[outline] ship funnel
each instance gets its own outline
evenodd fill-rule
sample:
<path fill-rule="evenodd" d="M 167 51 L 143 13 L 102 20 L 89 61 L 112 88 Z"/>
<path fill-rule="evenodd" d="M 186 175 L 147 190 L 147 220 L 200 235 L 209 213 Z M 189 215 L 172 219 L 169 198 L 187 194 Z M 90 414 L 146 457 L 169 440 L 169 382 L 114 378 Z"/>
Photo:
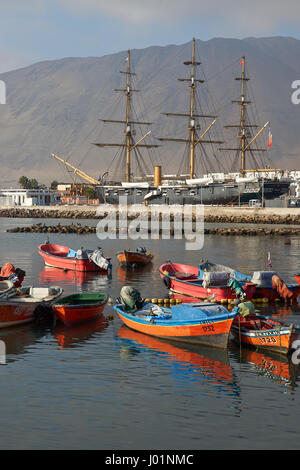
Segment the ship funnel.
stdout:
<path fill-rule="evenodd" d="M 162 182 L 161 170 L 161 166 L 155 166 L 154 169 L 154 185 L 157 186 L 161 186 Z"/>

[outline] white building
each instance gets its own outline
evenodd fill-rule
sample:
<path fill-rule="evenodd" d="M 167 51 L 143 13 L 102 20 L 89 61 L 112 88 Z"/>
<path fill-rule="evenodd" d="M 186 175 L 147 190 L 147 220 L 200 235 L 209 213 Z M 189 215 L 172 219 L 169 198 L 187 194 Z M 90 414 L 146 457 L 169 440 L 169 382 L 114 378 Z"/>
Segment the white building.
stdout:
<path fill-rule="evenodd" d="M 55 205 L 58 201 L 57 191 L 49 189 L 0 189 L 0 206 L 34 206 Z"/>

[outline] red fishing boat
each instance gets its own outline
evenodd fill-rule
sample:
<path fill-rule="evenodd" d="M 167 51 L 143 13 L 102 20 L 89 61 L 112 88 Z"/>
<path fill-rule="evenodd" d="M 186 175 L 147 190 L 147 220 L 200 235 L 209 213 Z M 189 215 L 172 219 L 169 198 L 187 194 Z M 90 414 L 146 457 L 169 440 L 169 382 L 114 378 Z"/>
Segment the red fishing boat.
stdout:
<path fill-rule="evenodd" d="M 281 300 L 292 302 L 296 301 L 300 293 L 300 284 L 287 284 L 280 278 L 276 272 L 270 271 L 259 271 L 253 273 L 252 280 L 256 284 L 256 289 L 253 298 L 266 298 L 270 301 Z"/>
<path fill-rule="evenodd" d="M 59 287 L 22 287 L 17 289 L 13 289 L 0 295 L 0 328 L 4 328 L 18 325 L 34 321 L 37 309 L 49 306 L 54 301 L 62 294 L 63 290 Z"/>
<path fill-rule="evenodd" d="M 60 268 L 66 270 L 72 270 L 80 272 L 94 271 L 107 273 L 111 268 L 110 259 L 104 257 L 101 249 L 93 250 L 81 250 L 76 251 L 65 246 L 47 243 L 38 246 L 38 253 L 43 257 L 45 264 L 48 266 Z"/>
<path fill-rule="evenodd" d="M 199 275 L 199 268 L 194 266 L 168 262 L 159 267 L 160 275 L 168 289 L 177 294 L 183 294 L 187 297 L 200 300 L 204 300 L 210 297 L 219 302 L 227 300 L 232 300 L 237 298 L 237 295 L 236 291 L 227 285 L 230 281 L 230 277 L 229 273 L 207 273 L 205 276 Z M 241 295 L 246 299 L 251 299 L 255 291 L 255 284 L 248 282 L 240 282 Z"/>
<path fill-rule="evenodd" d="M 287 355 L 291 351 L 292 344 L 297 335 L 293 324 L 288 325 L 282 322 L 265 317 L 261 315 L 250 314 L 245 316 L 241 315 L 237 315 L 234 320 L 232 326 L 232 331 L 235 341 L 243 345 L 256 348 L 263 349 Z"/>
<path fill-rule="evenodd" d="M 88 292 L 86 293 L 79 293 L 70 295 L 62 298 L 52 306 L 54 312 L 59 319 L 67 326 L 81 323 L 98 317 L 101 315 L 108 300 L 108 296 L 103 293 L 92 293 Z"/>
<path fill-rule="evenodd" d="M 227 275 L 231 277 L 231 282 L 235 281 L 244 283 L 249 282 L 255 284 L 255 290 L 253 294 L 253 299 L 257 299 L 269 301 L 282 300 L 293 302 L 296 300 L 300 293 L 300 287 L 297 283 L 296 285 L 286 284 L 279 276 L 276 272 L 269 269 L 266 271 L 256 271 L 251 275 L 245 274 L 230 267 L 217 264 L 208 261 L 204 261 L 198 266 L 199 272 L 199 277 L 209 276 L 208 272 L 216 276 L 227 273 Z"/>
<path fill-rule="evenodd" d="M 117 252 L 116 254 L 118 261 L 121 266 L 128 267 L 143 266 L 148 264 L 152 261 L 153 257 L 150 252 L 146 252 L 148 251 L 143 247 L 139 247 L 135 250 L 137 251 L 129 250 L 125 250 Z"/>

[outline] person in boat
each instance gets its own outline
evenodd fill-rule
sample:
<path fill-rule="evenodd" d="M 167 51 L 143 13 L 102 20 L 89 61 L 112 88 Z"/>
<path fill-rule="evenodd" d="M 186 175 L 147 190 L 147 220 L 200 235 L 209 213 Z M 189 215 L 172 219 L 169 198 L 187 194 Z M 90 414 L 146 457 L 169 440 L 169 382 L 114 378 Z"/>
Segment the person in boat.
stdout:
<path fill-rule="evenodd" d="M 0 280 L 9 280 L 13 283 L 15 287 L 20 287 L 22 283 L 25 276 L 25 271 L 24 271 L 19 268 L 15 268 L 13 264 L 8 262 L 9 263 L 4 264 L 2 268 L 0 268 Z"/>
<path fill-rule="evenodd" d="M 291 301 L 293 296 L 293 294 L 288 288 L 285 283 L 279 276 L 274 274 L 272 277 L 272 288 L 278 293 L 279 297 L 283 299 L 287 303 Z"/>

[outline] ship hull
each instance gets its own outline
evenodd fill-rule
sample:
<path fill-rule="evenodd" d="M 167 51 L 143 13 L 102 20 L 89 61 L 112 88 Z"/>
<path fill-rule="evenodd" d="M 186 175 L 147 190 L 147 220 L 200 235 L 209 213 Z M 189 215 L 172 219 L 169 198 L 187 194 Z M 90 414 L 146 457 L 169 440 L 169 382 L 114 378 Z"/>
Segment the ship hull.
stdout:
<path fill-rule="evenodd" d="M 247 203 L 252 199 L 273 199 L 288 193 L 290 182 L 270 181 L 263 182 L 237 183 L 228 184 L 226 183 L 218 183 L 206 185 L 196 185 L 190 186 L 186 185 L 166 186 L 157 187 L 155 186 L 150 186 L 146 188 L 140 187 L 135 187 L 125 188 L 121 185 L 111 186 L 101 186 L 97 187 L 99 203 L 120 204 L 120 197 L 127 197 L 127 204 L 145 204 L 152 205 L 156 204 L 161 205 L 165 204 L 170 205 L 198 204 L 211 205 L 243 204 Z"/>
<path fill-rule="evenodd" d="M 177 204 L 181 205 L 188 204 L 218 204 L 223 205 L 232 203 L 237 203 L 239 197 L 238 184 L 229 185 L 217 184 L 216 185 L 202 186 L 198 185 L 194 186 L 174 186 L 157 188 L 157 187 L 142 188 L 134 187 L 125 189 L 121 186 L 102 186 L 98 187 L 98 197 L 100 203 L 116 204 L 120 204 L 120 197 L 127 197 L 127 204 L 142 204 L 146 203 L 150 205 L 158 204 L 159 205 L 173 205 Z"/>
<path fill-rule="evenodd" d="M 260 182 L 240 183 L 239 188 L 239 199 L 240 203 L 248 203 L 251 199 L 266 200 L 271 200 L 279 197 L 288 193 L 290 185 L 290 181 L 285 181 L 267 180 L 269 181 Z"/>

